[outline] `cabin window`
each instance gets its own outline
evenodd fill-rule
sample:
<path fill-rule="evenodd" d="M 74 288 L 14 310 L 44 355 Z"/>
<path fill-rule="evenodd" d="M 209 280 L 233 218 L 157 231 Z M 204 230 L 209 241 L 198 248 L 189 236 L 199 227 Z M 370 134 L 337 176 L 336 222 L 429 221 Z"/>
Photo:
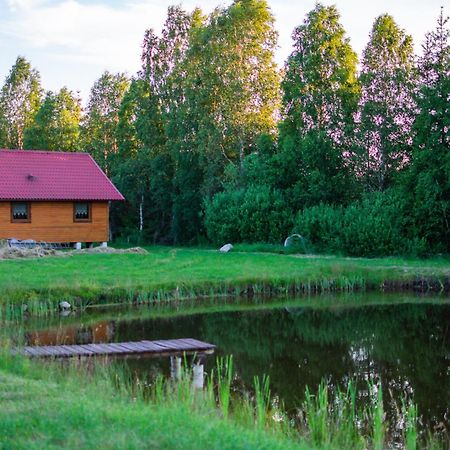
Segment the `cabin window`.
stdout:
<path fill-rule="evenodd" d="M 74 203 L 74 221 L 77 222 L 90 222 L 91 220 L 91 204 L 88 202 L 78 202 Z"/>
<path fill-rule="evenodd" d="M 27 223 L 31 222 L 31 210 L 30 203 L 26 202 L 11 202 L 11 221 L 17 223 Z"/>

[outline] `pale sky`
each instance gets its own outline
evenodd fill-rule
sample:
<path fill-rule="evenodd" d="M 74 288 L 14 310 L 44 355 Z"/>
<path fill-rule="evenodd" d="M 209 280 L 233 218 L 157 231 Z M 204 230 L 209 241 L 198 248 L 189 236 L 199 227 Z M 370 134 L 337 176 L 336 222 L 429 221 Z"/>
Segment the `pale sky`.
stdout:
<path fill-rule="evenodd" d="M 159 33 L 165 20 L 167 7 L 173 4 L 181 4 L 188 12 L 198 6 L 207 13 L 217 6 L 227 6 L 232 1 L 222 0 L 92 0 L 0 0 L 0 84 L 2 84 L 17 56 L 25 56 L 40 73 L 44 90 L 59 90 L 63 85 L 74 91 L 79 91 L 85 104 L 92 85 L 105 69 L 114 72 L 124 72 L 131 76 L 139 69 L 142 38 L 146 29 L 153 28 Z M 400 26 L 413 36 L 416 51 L 420 52 L 424 34 L 434 28 L 441 6 L 446 6 L 445 0 L 322 0 L 323 5 L 336 4 L 341 14 L 341 20 L 356 52 L 360 55 L 368 39 L 369 32 L 376 17 L 383 13 L 390 13 Z M 306 13 L 314 7 L 316 0 L 267 0 L 276 18 L 276 27 L 279 33 L 279 47 L 276 53 L 277 62 L 281 67 L 292 49 L 291 33 L 296 26 L 302 23 Z"/>

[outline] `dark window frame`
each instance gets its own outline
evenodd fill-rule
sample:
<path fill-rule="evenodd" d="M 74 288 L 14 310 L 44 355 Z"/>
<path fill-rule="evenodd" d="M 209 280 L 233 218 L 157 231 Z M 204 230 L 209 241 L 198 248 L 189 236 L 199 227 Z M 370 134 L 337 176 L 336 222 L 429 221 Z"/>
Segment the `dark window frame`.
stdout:
<path fill-rule="evenodd" d="M 91 223 L 92 221 L 92 203 L 87 201 L 85 202 L 73 202 L 73 222 L 76 223 Z M 82 203 L 84 203 L 88 205 L 88 218 L 77 218 L 76 215 L 76 205 Z"/>
<path fill-rule="evenodd" d="M 10 215 L 11 223 L 31 223 L 32 216 L 31 215 L 31 202 L 23 201 L 13 201 L 15 202 L 10 202 Z M 20 219 L 14 218 L 14 205 L 19 203 L 28 205 L 27 206 L 27 214 L 29 216 L 25 219 Z"/>

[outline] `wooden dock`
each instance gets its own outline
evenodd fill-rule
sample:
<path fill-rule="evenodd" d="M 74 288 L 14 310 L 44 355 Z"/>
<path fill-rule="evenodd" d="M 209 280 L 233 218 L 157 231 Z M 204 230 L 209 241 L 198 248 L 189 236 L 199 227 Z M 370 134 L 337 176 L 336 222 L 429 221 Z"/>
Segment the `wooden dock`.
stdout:
<path fill-rule="evenodd" d="M 99 356 L 118 356 L 137 355 L 148 356 L 171 355 L 189 353 L 211 353 L 216 349 L 214 345 L 194 339 L 188 338 L 184 339 L 149 341 L 145 340 L 136 342 L 107 343 L 101 344 L 69 345 L 39 346 L 28 346 L 12 349 L 13 353 L 24 355 L 29 357 L 50 358 L 84 357 Z"/>

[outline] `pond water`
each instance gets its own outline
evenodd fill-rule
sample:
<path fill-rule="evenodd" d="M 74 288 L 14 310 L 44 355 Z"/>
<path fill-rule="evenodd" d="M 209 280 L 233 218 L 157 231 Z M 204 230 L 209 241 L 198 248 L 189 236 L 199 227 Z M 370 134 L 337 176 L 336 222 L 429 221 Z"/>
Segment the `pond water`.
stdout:
<path fill-rule="evenodd" d="M 217 345 L 216 356 L 233 355 L 236 390 L 252 389 L 254 375 L 269 375 L 272 394 L 284 403 L 286 411 L 293 414 L 303 400 L 306 385 L 315 390 L 323 378 L 333 386 L 344 387 L 349 380 L 356 380 L 360 402 L 367 396 L 367 381 L 381 382 L 384 394 L 385 410 L 392 416 L 404 397 L 411 398 L 417 405 L 423 428 L 448 433 L 450 378 L 450 303 L 448 298 L 417 298 L 397 295 L 383 296 L 373 294 L 347 297 L 332 297 L 252 302 L 192 304 L 164 307 L 146 307 L 138 309 L 116 309 L 91 312 L 45 321 L 29 321 L 25 326 L 25 336 L 29 344 L 112 342 L 184 338 L 191 337 Z M 126 364 L 141 376 L 153 376 L 159 373 L 170 375 L 170 360 L 166 358 L 126 358 Z M 215 356 L 207 356 L 205 364 L 206 373 L 215 365 Z"/>

